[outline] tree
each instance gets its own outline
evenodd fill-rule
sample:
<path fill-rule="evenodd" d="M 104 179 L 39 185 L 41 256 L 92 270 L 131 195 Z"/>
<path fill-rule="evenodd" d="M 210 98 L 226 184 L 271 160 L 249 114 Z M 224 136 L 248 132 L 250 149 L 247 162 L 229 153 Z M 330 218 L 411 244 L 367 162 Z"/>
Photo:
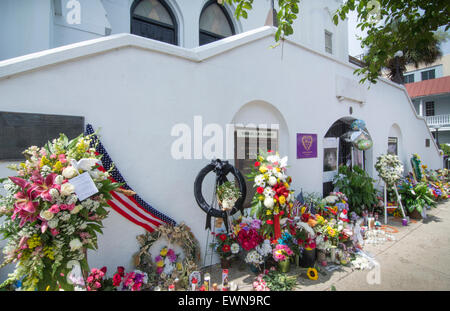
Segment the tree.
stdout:
<path fill-rule="evenodd" d="M 441 43 L 446 41 L 436 33 L 433 39 L 429 43 L 429 45 L 420 47 L 415 49 L 409 47 L 405 50 L 402 51 L 403 56 L 396 59 L 396 57 L 387 59 L 385 66 L 388 70 L 387 74 L 390 80 L 399 83 L 404 83 L 402 78 L 400 82 L 395 80 L 397 68 L 398 65 L 400 73 L 403 79 L 403 72 L 406 71 L 406 65 L 410 64 L 414 64 L 415 67 L 418 68 L 419 64 L 429 65 L 433 63 L 442 56 L 442 51 L 440 47 Z"/>
<path fill-rule="evenodd" d="M 346 0 L 336 12 L 332 18 L 336 26 L 340 20 L 345 20 L 351 11 L 356 11 L 359 22 L 357 26 L 362 31 L 367 30 L 367 36 L 361 39 L 361 48 L 370 48 L 368 53 L 364 56 L 363 61 L 367 66 L 354 70 L 356 74 L 363 76 L 359 82 L 369 81 L 375 83 L 383 67 L 389 58 L 393 58 L 397 51 L 412 50 L 422 50 L 431 45 L 435 38 L 433 33 L 443 26 L 446 32 L 449 28 L 450 4 L 449 0 Z M 278 6 L 278 27 L 275 37 L 276 42 L 293 33 L 292 25 L 299 13 L 299 0 L 277 0 Z M 235 18 L 247 18 L 254 0 L 223 0 L 223 2 L 236 5 Z"/>

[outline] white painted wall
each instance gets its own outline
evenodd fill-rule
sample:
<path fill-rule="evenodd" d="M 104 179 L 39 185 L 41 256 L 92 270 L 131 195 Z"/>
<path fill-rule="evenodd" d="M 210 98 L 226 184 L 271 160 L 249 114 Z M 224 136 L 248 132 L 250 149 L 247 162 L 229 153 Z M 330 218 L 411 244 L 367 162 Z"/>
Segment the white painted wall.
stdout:
<path fill-rule="evenodd" d="M 66 18 L 69 11 L 66 6 L 69 0 L 1 0 L 0 5 L 0 48 L 0 60 L 6 59 L 52 48 L 101 37 L 109 34 L 130 33 L 130 10 L 133 0 L 79 0 L 81 7 L 81 25 L 71 25 L 67 23 Z M 333 13 L 338 7 L 340 0 L 302 0 L 300 6 L 300 17 L 294 22 L 294 34 L 290 39 L 322 52 L 325 50 L 325 44 L 324 33 L 325 29 L 333 33 L 333 55 L 343 61 L 348 62 L 348 45 L 347 22 L 341 22 L 338 26 L 334 26 L 331 19 Z M 198 47 L 199 41 L 199 22 L 200 14 L 207 0 L 165 0 L 171 8 L 179 26 L 179 45 L 188 48 Z M 227 5 L 225 7 L 233 21 L 237 34 L 264 26 L 270 7 L 270 0 L 257 0 L 247 19 L 235 20 L 234 15 L 234 8 Z"/>
<path fill-rule="evenodd" d="M 328 129 L 336 120 L 349 115 L 349 107 L 354 107 L 352 117 L 365 120 L 374 142 L 373 157 L 386 152 L 388 138 L 393 123 L 397 124 L 403 135 L 404 154 L 409 156 L 417 152 L 431 169 L 441 167 L 441 161 L 434 144 L 429 148 L 424 148 L 426 138 L 431 138 L 424 120 L 417 117 L 404 88 L 384 79 L 363 92 L 367 103 L 359 104 L 348 100 L 338 101 L 336 94 L 337 76 L 358 82 L 353 73 L 355 67 L 287 40 L 282 48 L 272 49 L 274 29 L 266 27 L 192 50 L 188 50 L 130 35 L 113 36 L 0 63 L 0 110 L 85 116 L 87 122 L 101 129 L 102 141 L 131 187 L 153 206 L 179 222 L 186 222 L 199 240 L 204 252 L 206 233 L 204 229 L 205 214 L 197 207 L 193 194 L 193 184 L 196 174 L 210 161 L 205 160 L 174 160 L 170 155 L 171 144 L 176 139 L 169 134 L 176 123 L 185 123 L 192 127 L 194 116 L 203 115 L 203 124 L 216 123 L 224 126 L 233 121 L 257 121 L 260 114 L 269 119 L 272 110 L 274 120 L 284 119 L 285 124 L 281 128 L 280 150 L 289 157 L 289 173 L 293 178 L 293 189 L 322 192 L 322 139 Z M 137 250 L 136 236 L 144 231 L 112 211 L 103 234 L 99 239 L 99 251 L 89 253 L 89 264 L 94 267 L 108 266 L 111 271 L 119 264 L 131 268 L 131 257 Z M 296 133 L 318 133 L 318 158 L 296 160 Z M 5 278 L 5 270 L 1 269 L 0 279 Z M 256 102 L 265 102 L 261 107 Z"/>

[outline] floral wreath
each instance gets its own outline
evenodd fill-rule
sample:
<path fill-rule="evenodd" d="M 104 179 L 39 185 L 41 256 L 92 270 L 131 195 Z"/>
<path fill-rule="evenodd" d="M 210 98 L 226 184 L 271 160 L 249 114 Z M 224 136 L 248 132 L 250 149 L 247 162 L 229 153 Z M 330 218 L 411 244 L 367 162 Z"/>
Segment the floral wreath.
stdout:
<path fill-rule="evenodd" d="M 376 162 L 375 167 L 379 175 L 387 185 L 394 185 L 398 180 L 402 178 L 403 170 L 403 165 L 399 159 L 398 156 L 390 154 L 386 154 L 378 157 Z"/>
<path fill-rule="evenodd" d="M 189 282 L 189 274 L 199 269 L 197 265 L 200 259 L 200 248 L 199 243 L 187 225 L 182 223 L 176 226 L 168 224 L 161 225 L 152 232 L 146 232 L 145 234 L 137 236 L 137 239 L 140 245 L 140 249 L 134 258 L 136 268 L 147 273 L 149 277 L 149 283 L 155 285 L 159 284 L 166 288 L 173 283 L 178 278 L 180 287 L 188 288 Z M 171 275 L 157 274 L 156 271 L 156 266 L 152 259 L 151 255 L 148 251 L 153 244 L 161 238 L 166 238 L 170 244 L 180 246 L 183 250 L 185 257 L 182 263 L 183 266 L 181 271 L 174 271 Z"/>

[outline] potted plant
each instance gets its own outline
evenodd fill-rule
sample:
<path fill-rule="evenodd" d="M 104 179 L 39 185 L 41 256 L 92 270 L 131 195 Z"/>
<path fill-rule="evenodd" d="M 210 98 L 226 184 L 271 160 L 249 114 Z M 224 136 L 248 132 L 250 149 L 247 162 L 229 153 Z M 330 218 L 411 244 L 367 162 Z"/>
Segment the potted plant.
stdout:
<path fill-rule="evenodd" d="M 287 245 L 277 244 L 274 250 L 273 251 L 273 256 L 274 260 L 278 263 L 278 267 L 281 272 L 286 273 L 290 271 L 290 257 L 293 256 L 293 252 Z"/>
<path fill-rule="evenodd" d="M 231 234 L 221 233 L 217 233 L 219 234 L 215 234 L 216 242 L 211 244 L 211 246 L 217 253 L 220 257 L 221 261 L 221 268 L 226 269 L 230 268 L 231 264 L 231 258 L 233 254 L 239 252 L 239 246 L 234 240 Z M 237 252 L 235 251 L 237 247 Z"/>
<path fill-rule="evenodd" d="M 411 218 L 416 219 L 422 219 L 422 213 L 423 209 L 427 206 L 432 206 L 436 204 L 433 198 L 432 190 L 429 189 L 427 184 L 423 182 L 419 182 L 414 186 L 406 180 L 399 186 L 399 192 L 409 214 Z"/>

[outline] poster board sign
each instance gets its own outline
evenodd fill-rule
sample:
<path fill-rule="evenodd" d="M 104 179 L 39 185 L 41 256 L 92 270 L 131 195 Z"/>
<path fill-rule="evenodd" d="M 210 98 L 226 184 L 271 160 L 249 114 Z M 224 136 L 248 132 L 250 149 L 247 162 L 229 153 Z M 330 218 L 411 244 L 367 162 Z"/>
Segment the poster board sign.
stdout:
<path fill-rule="evenodd" d="M 317 134 L 311 134 L 297 133 L 297 159 L 308 158 L 316 158 L 317 156 Z"/>
<path fill-rule="evenodd" d="M 398 155 L 398 138 L 396 137 L 388 137 L 388 148 L 387 153 L 390 154 L 394 155 Z"/>
<path fill-rule="evenodd" d="M 323 182 L 331 182 L 335 176 L 338 172 L 338 166 L 339 144 L 339 138 L 331 137 L 328 138 L 324 138 L 323 143 L 324 156 L 323 159 Z"/>

